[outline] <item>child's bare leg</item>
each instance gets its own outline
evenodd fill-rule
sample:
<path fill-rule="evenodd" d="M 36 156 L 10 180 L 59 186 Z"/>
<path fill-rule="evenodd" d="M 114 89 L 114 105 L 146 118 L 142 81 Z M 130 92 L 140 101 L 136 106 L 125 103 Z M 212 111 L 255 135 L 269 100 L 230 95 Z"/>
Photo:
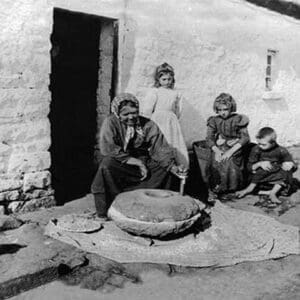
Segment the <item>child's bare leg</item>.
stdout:
<path fill-rule="evenodd" d="M 266 191 L 262 190 L 257 193 L 260 195 L 270 195 L 271 191 L 270 190 Z"/>
<path fill-rule="evenodd" d="M 238 198 L 242 198 L 248 194 L 250 194 L 255 188 L 257 184 L 255 183 L 250 183 L 248 187 L 247 187 L 243 190 L 236 192 L 237 199 Z"/>
<path fill-rule="evenodd" d="M 275 203 L 279 203 L 278 204 L 282 202 L 278 199 L 277 194 L 280 190 L 283 187 L 279 184 L 275 184 L 270 192 L 270 195 L 269 195 L 271 202 Z"/>

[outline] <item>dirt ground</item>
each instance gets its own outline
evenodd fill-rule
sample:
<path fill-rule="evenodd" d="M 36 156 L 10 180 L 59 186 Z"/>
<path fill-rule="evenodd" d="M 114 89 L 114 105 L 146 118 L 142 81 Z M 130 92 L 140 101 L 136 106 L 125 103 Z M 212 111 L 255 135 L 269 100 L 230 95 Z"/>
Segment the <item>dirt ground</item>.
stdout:
<path fill-rule="evenodd" d="M 106 299 L 123 299 L 142 300 L 153 299 L 206 299 L 251 299 L 278 300 L 300 299 L 300 255 L 291 255 L 284 258 L 259 262 L 245 262 L 233 266 L 220 268 L 186 268 L 167 265 L 149 264 L 123 264 L 124 270 L 106 270 L 88 267 L 80 269 L 62 280 L 58 280 L 23 293 L 10 299 L 27 300 L 49 300 Z M 234 208 L 265 214 L 274 218 L 283 223 L 300 227 L 300 190 L 287 199 L 288 206 L 284 208 L 264 209 L 253 204 L 258 200 L 257 196 L 248 196 L 244 199 L 227 202 L 226 204 Z M 300 171 L 296 172 L 296 177 L 300 179 Z"/>
<path fill-rule="evenodd" d="M 46 300 L 55 299 L 59 300 L 64 299 L 88 299 L 92 300 L 97 299 L 267 299 L 273 300 L 278 299 L 286 300 L 300 298 L 300 257 L 290 257 L 276 261 L 269 261 L 257 263 L 244 263 L 231 267 L 216 269 L 186 269 L 173 274 L 168 274 L 164 268 L 160 266 L 143 266 L 140 275 L 142 283 L 132 283 L 128 282 L 123 285 L 117 283 L 107 284 L 99 290 L 82 289 L 77 286 L 68 286 L 61 282 L 56 281 L 22 294 L 11 299 L 36 300 L 44 299 Z M 136 266 L 132 268 L 142 268 Z"/>
<path fill-rule="evenodd" d="M 114 272 L 109 274 L 98 270 L 83 270 L 67 279 L 52 282 L 19 295 L 10 299 L 27 300 L 54 299 L 58 300 L 67 299 L 140 299 L 246 299 L 285 299 L 300 299 L 300 256 L 292 255 L 281 259 L 258 262 L 246 262 L 234 266 L 222 268 L 185 268 L 166 265 L 144 264 L 128 264 L 124 265 L 128 273 L 136 275 L 136 280 Z M 227 202 L 231 207 L 268 214 L 285 223 L 300 226 L 300 193 L 293 194 L 294 206 L 280 216 L 276 210 L 266 212 L 253 205 L 258 197 L 250 196 L 235 202 Z"/>

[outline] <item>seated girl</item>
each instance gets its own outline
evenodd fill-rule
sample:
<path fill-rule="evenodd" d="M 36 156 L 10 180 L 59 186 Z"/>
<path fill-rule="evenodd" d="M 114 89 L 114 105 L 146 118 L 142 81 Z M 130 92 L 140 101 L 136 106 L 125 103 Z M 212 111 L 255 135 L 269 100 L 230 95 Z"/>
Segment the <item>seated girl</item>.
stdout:
<path fill-rule="evenodd" d="M 123 93 L 113 99 L 111 108 L 112 114 L 105 119 L 102 125 L 100 133 L 100 149 L 101 153 L 104 157 L 101 162 L 98 170 L 91 187 L 91 190 L 94 195 L 97 213 L 99 217 L 106 217 L 107 211 L 116 195 L 122 192 L 142 188 L 154 188 L 169 189 L 171 184 L 171 172 L 176 174 L 182 170 L 175 165 L 175 156 L 173 148 L 170 147 L 156 124 L 152 121 L 146 118 L 139 116 L 139 103 L 133 94 Z"/>
<path fill-rule="evenodd" d="M 249 121 L 245 115 L 237 114 L 236 111 L 236 102 L 230 94 L 222 93 L 215 99 L 213 108 L 217 115 L 210 117 L 207 122 L 207 137 L 206 139 L 208 146 L 212 151 L 211 173 L 210 176 L 209 183 L 214 192 L 220 196 L 230 192 L 235 191 L 241 188 L 244 182 L 243 173 L 244 162 L 242 154 L 242 149 L 250 140 L 247 128 Z"/>
<path fill-rule="evenodd" d="M 281 203 L 277 196 L 278 192 L 285 188 L 288 193 L 292 183 L 292 171 L 296 166 L 290 154 L 287 149 L 277 144 L 276 139 L 276 134 L 275 130 L 269 127 L 265 127 L 260 129 L 256 137 L 258 144 L 254 146 L 250 153 L 248 167 L 252 175 L 251 184 L 243 190 L 236 193 L 239 198 L 241 198 L 250 193 L 253 192 L 256 187 L 260 188 L 263 185 L 269 185 L 273 188 L 266 192 L 261 191 L 260 194 L 267 194 L 273 203 Z"/>

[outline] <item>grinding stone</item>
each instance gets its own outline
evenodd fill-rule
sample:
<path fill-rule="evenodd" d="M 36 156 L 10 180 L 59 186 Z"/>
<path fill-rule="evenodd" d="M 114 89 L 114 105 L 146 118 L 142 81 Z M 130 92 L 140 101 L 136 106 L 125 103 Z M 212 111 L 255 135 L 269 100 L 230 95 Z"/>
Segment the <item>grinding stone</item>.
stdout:
<path fill-rule="evenodd" d="M 140 189 L 134 191 L 126 192 L 119 194 L 115 199 L 109 210 L 108 215 L 120 228 L 133 234 L 160 238 L 172 234 L 176 234 L 185 230 L 192 226 L 201 216 L 201 210 L 198 201 L 188 196 L 183 196 L 176 192 L 164 190 L 150 189 Z"/>

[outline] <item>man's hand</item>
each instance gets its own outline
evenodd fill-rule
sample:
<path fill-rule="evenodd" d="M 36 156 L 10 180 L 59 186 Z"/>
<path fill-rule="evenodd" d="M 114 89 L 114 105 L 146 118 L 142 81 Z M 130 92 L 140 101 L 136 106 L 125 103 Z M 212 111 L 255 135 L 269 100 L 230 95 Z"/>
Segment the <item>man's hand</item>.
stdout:
<path fill-rule="evenodd" d="M 283 162 L 281 168 L 285 171 L 289 171 L 294 167 L 294 163 L 292 162 Z"/>

